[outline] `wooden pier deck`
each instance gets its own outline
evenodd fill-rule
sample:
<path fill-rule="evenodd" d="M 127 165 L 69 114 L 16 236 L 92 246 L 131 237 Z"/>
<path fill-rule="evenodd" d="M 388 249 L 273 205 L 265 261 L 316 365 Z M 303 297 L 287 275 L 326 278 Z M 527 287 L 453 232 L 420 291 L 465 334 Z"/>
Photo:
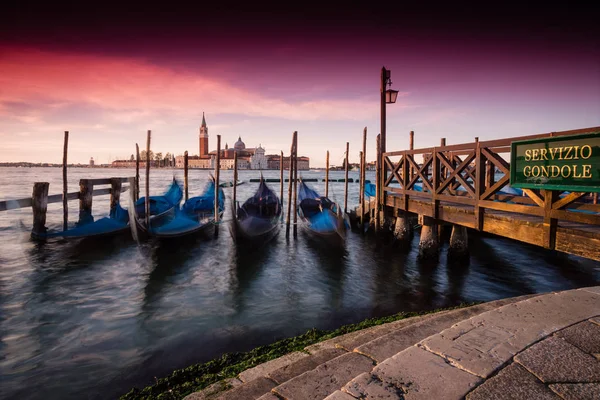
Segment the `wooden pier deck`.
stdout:
<path fill-rule="evenodd" d="M 379 166 L 384 166 L 378 186 L 380 202 L 379 207 L 374 199 L 357 209 L 357 215 L 375 215 L 374 210 L 378 207 L 381 215 L 395 216 L 407 213 L 430 217 L 437 223 L 448 223 L 595 260 L 600 261 L 600 206 L 597 192 L 566 192 L 559 190 L 549 190 L 523 189 L 523 195 L 507 194 L 501 190 L 509 184 L 511 142 L 559 136 L 566 136 L 593 132 L 600 134 L 600 126 L 585 129 L 495 140 L 427 148 L 388 152 L 381 155 Z M 418 163 L 416 157 L 422 157 L 422 162 Z M 388 176 L 384 170 L 391 171 Z"/>

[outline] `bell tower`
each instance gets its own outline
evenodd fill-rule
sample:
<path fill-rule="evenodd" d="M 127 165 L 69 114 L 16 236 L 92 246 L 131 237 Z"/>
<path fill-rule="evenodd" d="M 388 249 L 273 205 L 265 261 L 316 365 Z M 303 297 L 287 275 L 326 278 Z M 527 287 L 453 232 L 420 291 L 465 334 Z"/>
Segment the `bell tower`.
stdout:
<path fill-rule="evenodd" d="M 208 139 L 208 130 L 205 119 L 204 112 L 203 113 L 203 117 L 199 132 L 199 154 L 200 158 L 208 158 L 208 144 L 209 146 Z"/>

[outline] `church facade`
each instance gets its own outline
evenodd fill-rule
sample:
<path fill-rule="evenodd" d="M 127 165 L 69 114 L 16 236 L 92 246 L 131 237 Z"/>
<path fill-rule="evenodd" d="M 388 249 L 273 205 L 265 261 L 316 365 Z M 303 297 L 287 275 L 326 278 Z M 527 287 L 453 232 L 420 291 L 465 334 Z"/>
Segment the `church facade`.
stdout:
<path fill-rule="evenodd" d="M 270 162 L 271 158 L 276 156 L 265 154 L 265 149 L 260 145 L 255 148 L 247 148 L 240 135 L 232 148 L 226 143 L 225 148 L 220 150 L 220 169 L 233 169 L 234 165 L 234 154 L 237 153 L 238 165 L 238 169 L 254 169 L 258 170 L 275 169 L 279 169 L 279 164 L 276 168 L 272 168 L 274 162 Z M 204 113 L 199 131 L 199 155 L 188 156 L 188 168 L 215 169 L 217 150 L 209 151 L 209 141 L 208 128 Z M 298 169 L 309 169 L 309 157 L 298 157 Z M 180 155 L 176 157 L 176 168 L 184 168 L 184 156 Z"/>

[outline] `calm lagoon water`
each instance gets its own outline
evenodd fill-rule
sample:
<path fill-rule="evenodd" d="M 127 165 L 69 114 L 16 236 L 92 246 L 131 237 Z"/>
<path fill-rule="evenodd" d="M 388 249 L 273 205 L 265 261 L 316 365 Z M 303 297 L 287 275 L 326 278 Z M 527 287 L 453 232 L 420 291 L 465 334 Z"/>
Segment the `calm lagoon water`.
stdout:
<path fill-rule="evenodd" d="M 425 310 L 474 301 L 486 301 L 532 293 L 575 288 L 600 284 L 600 263 L 560 254 L 504 239 L 472 235 L 470 262 L 451 266 L 446 259 L 447 236 L 437 262 L 422 262 L 417 259 L 418 233 L 414 237 L 410 251 L 377 247 L 372 240 L 351 232 L 344 252 L 333 252 L 312 245 L 300 231 L 297 240 L 286 241 L 284 228 L 272 242 L 250 253 L 240 251 L 233 246 L 226 217 L 217 239 L 200 239 L 169 246 L 139 244 L 128 235 L 103 241 L 54 241 L 43 244 L 30 241 L 31 209 L 0 211 L 0 399 L 113 399 L 135 386 L 142 387 L 178 368 L 212 359 L 226 352 L 243 351 L 315 328 L 330 329 L 370 317 L 388 315 L 401 311 Z M 0 200 L 31 196 L 33 181 L 50 181 L 50 194 L 62 192 L 60 168 L 0 168 Z M 79 179 L 134 175 L 134 169 L 69 169 L 69 191 L 77 191 Z M 183 170 L 151 170 L 151 194 L 161 195 L 174 175 L 183 180 Z M 259 175 L 258 171 L 240 171 L 240 178 L 247 182 L 238 188 L 238 200 L 251 196 L 259 184 L 246 181 Z M 190 170 L 190 196 L 198 194 L 209 178 L 209 171 Z M 49 204 L 47 227 L 60 230 L 62 219 L 61 203 Z M 109 195 L 93 198 L 93 213 L 98 218 L 108 213 Z M 344 183 L 331 183 L 331 198 L 343 203 Z M 350 183 L 349 208 L 358 204 L 358 183 Z M 69 201 L 70 223 L 76 223 L 78 201 Z M 303 171 L 302 177 L 324 177 L 323 171 Z M 232 181 L 232 171 L 222 171 L 221 180 Z M 265 177 L 279 178 L 279 171 L 264 171 Z M 332 171 L 331 178 L 343 178 L 343 171 Z M 323 193 L 324 182 L 310 184 Z M 127 207 L 128 193 L 123 193 L 122 204 Z M 231 196 L 231 188 L 225 188 L 226 196 Z M 358 172 L 351 172 L 350 177 L 357 179 Z M 279 182 L 271 184 L 278 193 Z M 366 179 L 375 179 L 370 171 Z"/>

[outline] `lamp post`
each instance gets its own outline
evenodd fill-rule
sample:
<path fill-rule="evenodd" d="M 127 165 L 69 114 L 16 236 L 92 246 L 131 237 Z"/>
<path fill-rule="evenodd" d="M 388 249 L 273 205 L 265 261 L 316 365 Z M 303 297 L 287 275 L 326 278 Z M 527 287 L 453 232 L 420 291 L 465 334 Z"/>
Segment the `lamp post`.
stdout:
<path fill-rule="evenodd" d="M 386 86 L 391 86 L 391 71 L 386 69 L 385 67 L 382 67 L 381 72 L 381 85 L 380 89 L 381 99 L 381 105 L 380 132 L 381 136 L 380 143 L 380 153 L 377 155 L 379 164 L 381 162 L 380 174 L 381 172 L 380 181 L 380 201 L 384 203 L 384 192 L 383 187 L 386 180 L 387 179 L 386 166 L 382 159 L 382 154 L 386 152 L 386 104 L 392 104 L 396 102 L 398 94 L 398 90 L 386 89 Z"/>

